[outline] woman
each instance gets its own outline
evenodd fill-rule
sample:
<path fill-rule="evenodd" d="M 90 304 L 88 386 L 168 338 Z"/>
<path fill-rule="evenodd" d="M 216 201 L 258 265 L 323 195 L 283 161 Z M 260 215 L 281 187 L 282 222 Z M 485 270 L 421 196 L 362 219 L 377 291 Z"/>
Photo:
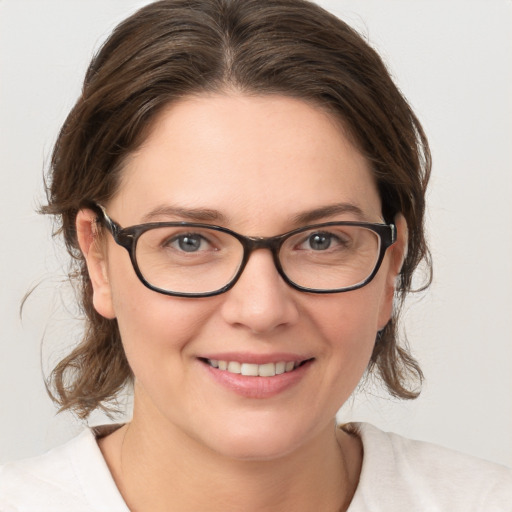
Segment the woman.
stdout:
<path fill-rule="evenodd" d="M 52 383 L 55 401 L 84 418 L 97 408 L 109 409 L 120 391 L 133 383 L 134 408 L 131 422 L 109 429 L 89 430 L 70 443 L 38 459 L 5 466 L 0 473 L 0 503 L 5 510 L 177 510 L 181 511 L 226 510 L 506 510 L 512 498 L 512 476 L 507 469 L 382 432 L 368 425 L 335 426 L 335 415 L 367 371 L 376 373 L 395 397 L 415 398 L 422 375 L 418 365 L 397 339 L 396 322 L 400 302 L 410 290 L 413 271 L 428 255 L 423 229 L 424 198 L 430 170 L 430 153 L 421 125 L 391 80 L 379 57 L 351 28 L 313 4 L 297 0 L 191 1 L 166 0 L 148 5 L 118 27 L 89 66 L 82 95 L 66 121 L 54 149 L 47 212 L 59 217 L 67 247 L 76 261 L 88 324 L 82 343 L 53 370 Z"/>

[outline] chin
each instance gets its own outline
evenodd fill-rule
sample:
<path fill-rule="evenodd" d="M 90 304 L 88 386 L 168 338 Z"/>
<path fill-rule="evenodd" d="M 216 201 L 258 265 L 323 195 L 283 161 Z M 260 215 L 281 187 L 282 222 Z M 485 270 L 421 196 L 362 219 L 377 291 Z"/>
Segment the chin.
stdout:
<path fill-rule="evenodd" d="M 228 458 L 243 461 L 265 461 L 274 460 L 288 456 L 308 440 L 311 435 L 303 426 L 295 426 L 279 422 L 248 421 L 243 424 L 232 425 L 222 424 L 219 429 L 212 428 L 208 430 L 209 436 L 207 442 L 212 450 Z"/>
<path fill-rule="evenodd" d="M 240 461 L 267 461 L 276 460 L 285 457 L 294 451 L 294 447 L 288 442 L 274 442 L 267 439 L 254 439 L 253 435 L 252 438 L 241 438 L 231 439 L 223 443 L 215 448 L 218 453 L 224 457 Z"/>

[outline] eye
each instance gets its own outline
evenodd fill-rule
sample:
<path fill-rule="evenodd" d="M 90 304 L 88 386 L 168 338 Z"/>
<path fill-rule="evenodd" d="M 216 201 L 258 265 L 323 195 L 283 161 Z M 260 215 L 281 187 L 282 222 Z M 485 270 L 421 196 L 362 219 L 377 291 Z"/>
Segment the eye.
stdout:
<path fill-rule="evenodd" d="M 167 242 L 167 246 L 186 252 L 197 252 L 203 250 L 207 250 L 210 244 L 206 238 L 199 234 L 195 233 L 186 233 L 175 237 Z"/>
<path fill-rule="evenodd" d="M 325 231 L 311 232 L 306 239 L 300 244 L 302 249 L 317 251 L 325 251 L 329 249 L 345 247 L 349 242 L 339 234 L 337 234 Z"/>
<path fill-rule="evenodd" d="M 330 254 L 339 256 L 340 253 L 353 248 L 355 231 L 354 228 L 345 226 L 329 226 L 331 227 L 320 229 L 312 229 L 301 232 L 291 237 L 284 248 L 286 250 L 299 251 L 312 254 L 316 253 L 317 256 Z"/>
<path fill-rule="evenodd" d="M 334 236 L 330 233 L 322 232 L 318 232 L 316 233 L 312 233 L 308 238 L 306 242 L 311 249 L 315 250 L 320 251 L 328 249 L 333 241 Z"/>

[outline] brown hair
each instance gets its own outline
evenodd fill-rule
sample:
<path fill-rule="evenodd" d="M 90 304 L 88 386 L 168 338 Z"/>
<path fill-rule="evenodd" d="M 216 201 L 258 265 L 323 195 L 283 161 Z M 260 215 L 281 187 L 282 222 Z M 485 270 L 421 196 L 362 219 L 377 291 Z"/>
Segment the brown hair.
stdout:
<path fill-rule="evenodd" d="M 76 213 L 89 201 L 104 203 L 115 194 L 125 158 L 140 145 L 154 118 L 169 103 L 191 94 L 235 89 L 247 94 L 282 94 L 310 101 L 336 115 L 342 122 L 359 148 L 371 163 L 382 201 L 384 218 L 390 222 L 399 211 L 405 216 L 409 230 L 408 252 L 397 282 L 397 303 L 391 320 L 378 335 L 369 370 L 376 370 L 392 394 L 402 398 L 415 398 L 419 392 L 407 388 L 412 381 L 422 381 L 421 370 L 406 348 L 398 343 L 397 316 L 406 293 L 411 291 L 412 273 L 423 259 L 430 263 L 423 227 L 425 191 L 430 171 L 430 152 L 421 125 L 390 77 L 381 59 L 354 29 L 315 4 L 302 0 L 163 0 L 145 6 L 117 27 L 92 61 L 86 75 L 81 96 L 65 121 L 54 148 L 48 180 L 48 203 L 42 211 L 56 216 L 74 265 L 72 274 L 80 288 L 81 302 L 86 318 L 86 329 L 81 343 L 53 369 L 48 384 L 52 396 L 63 409 L 72 409 L 83 419 L 98 407 L 106 410 L 119 392 L 133 377 L 124 353 L 116 321 L 103 318 L 93 309 L 91 283 L 77 241 L 75 226 Z"/>

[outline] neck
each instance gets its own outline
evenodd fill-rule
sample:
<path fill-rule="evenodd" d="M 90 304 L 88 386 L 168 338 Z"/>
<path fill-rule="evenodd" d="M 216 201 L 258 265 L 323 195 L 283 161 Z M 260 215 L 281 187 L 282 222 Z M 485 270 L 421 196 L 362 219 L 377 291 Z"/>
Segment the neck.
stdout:
<path fill-rule="evenodd" d="M 286 455 L 268 460 L 243 460 L 227 457 L 206 448 L 174 426 L 145 421 L 144 415 L 135 413 L 133 421 L 101 441 L 100 445 L 121 493 L 132 512 L 157 512 L 172 509 L 184 512 L 202 510 L 229 512 L 284 511 L 304 512 L 318 509 L 322 503 L 322 511 L 335 512 L 346 510 L 357 485 L 362 457 L 358 439 L 338 430 L 331 424 L 306 444 Z"/>

